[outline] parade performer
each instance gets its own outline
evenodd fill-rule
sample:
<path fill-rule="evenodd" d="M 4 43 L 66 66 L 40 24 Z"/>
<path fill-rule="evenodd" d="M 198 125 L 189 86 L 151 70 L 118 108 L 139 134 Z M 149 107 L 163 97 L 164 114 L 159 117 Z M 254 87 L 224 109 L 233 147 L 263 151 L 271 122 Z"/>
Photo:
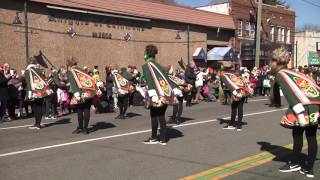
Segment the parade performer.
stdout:
<path fill-rule="evenodd" d="M 176 85 L 171 82 L 166 74 L 165 68 L 158 64 L 155 60 L 156 55 L 158 52 L 157 47 L 153 45 L 147 45 L 145 52 L 145 64 L 142 66 L 144 78 L 146 80 L 148 92 L 147 90 L 148 101 L 147 99 L 148 104 L 147 106 L 150 110 L 152 130 L 152 137 L 143 142 L 146 144 L 157 144 L 166 145 L 167 140 L 166 137 L 166 125 L 165 114 L 168 104 L 176 103 L 176 96 L 182 96 L 182 92 L 178 89 Z M 157 135 L 158 123 L 160 123 L 160 138 L 158 142 Z"/>
<path fill-rule="evenodd" d="M 183 101 L 186 96 L 191 92 L 192 86 L 193 85 L 188 84 L 183 80 L 179 78 L 175 73 L 174 75 L 174 70 L 172 66 L 168 66 L 168 76 L 172 83 L 173 83 L 183 92 L 183 96 L 181 97 L 177 97 L 178 103 L 174 104 L 173 105 L 173 114 L 169 122 L 167 123 L 173 123 L 180 124 L 181 122 L 181 116 L 183 112 Z"/>
<path fill-rule="evenodd" d="M 77 129 L 72 132 L 77 134 L 82 132 L 83 134 L 87 134 L 89 133 L 88 128 L 90 117 L 90 108 L 92 104 L 92 100 L 97 96 L 101 95 L 101 92 L 97 86 L 94 79 L 84 72 L 77 67 L 77 60 L 73 57 L 67 60 L 67 62 L 68 70 L 67 75 L 70 86 L 69 90 L 73 95 L 71 99 L 71 105 L 75 106 L 77 112 L 78 120 L 78 125 Z"/>
<path fill-rule="evenodd" d="M 117 90 L 117 95 L 118 99 L 117 103 L 119 108 L 119 115 L 115 118 L 118 119 L 125 119 L 125 115 L 129 104 L 129 94 L 133 89 L 132 83 L 130 81 L 134 80 L 133 79 L 133 78 L 126 70 L 126 68 L 122 68 L 121 70 L 121 74 L 120 72 L 118 72 L 117 66 L 115 66 L 112 71 L 114 86 Z"/>
<path fill-rule="evenodd" d="M 231 119 L 228 125 L 223 128 L 226 129 L 232 129 L 232 130 L 237 128 L 237 131 L 241 131 L 242 129 L 243 109 L 243 105 L 245 101 L 245 98 L 252 95 L 253 94 L 253 90 L 248 83 L 245 82 L 242 78 L 242 77 L 230 72 L 223 72 L 221 78 L 221 80 L 230 91 L 231 93 L 231 101 L 232 99 L 231 108 Z M 238 112 L 238 121 L 239 122 L 235 123 L 235 119 L 237 115 Z"/>
<path fill-rule="evenodd" d="M 281 122 L 282 126 L 292 129 L 293 143 L 293 153 L 290 162 L 279 169 L 282 172 L 290 172 L 299 171 L 309 177 L 314 177 L 313 170 L 314 163 L 316 159 L 318 145 L 317 144 L 316 134 L 318 126 L 318 122 L 320 106 L 320 87 L 310 78 L 304 74 L 287 69 L 287 64 L 289 63 L 291 55 L 285 48 L 279 48 L 274 50 L 272 60 L 272 71 L 276 74 L 275 78 L 276 82 L 281 88 L 285 97 L 289 104 L 289 108 L 285 116 L 282 117 Z M 303 143 L 303 132 L 305 131 L 308 144 L 308 156 L 304 168 L 299 165 Z"/>
<path fill-rule="evenodd" d="M 50 88 L 48 84 L 45 80 L 45 76 L 43 71 L 40 69 L 40 65 L 39 65 L 34 57 L 31 57 L 29 60 L 28 64 L 29 64 L 26 69 L 24 74 L 26 85 L 26 100 L 31 104 L 35 119 L 35 123 L 34 125 L 29 127 L 29 129 L 35 129 L 39 130 L 41 127 L 41 122 L 43 114 L 43 108 L 44 98 L 51 95 L 53 92 Z"/>

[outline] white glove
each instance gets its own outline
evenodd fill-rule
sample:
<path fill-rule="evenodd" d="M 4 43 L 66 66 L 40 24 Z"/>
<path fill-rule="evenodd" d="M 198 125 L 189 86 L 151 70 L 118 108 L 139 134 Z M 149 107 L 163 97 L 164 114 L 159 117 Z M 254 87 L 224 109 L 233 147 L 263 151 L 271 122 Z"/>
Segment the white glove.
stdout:
<path fill-rule="evenodd" d="M 80 93 L 79 92 L 75 92 L 74 95 L 79 102 L 81 100 Z"/>
<path fill-rule="evenodd" d="M 236 90 L 235 89 L 232 93 L 233 95 L 239 98 L 243 97 L 241 96 L 243 95 Z"/>
<path fill-rule="evenodd" d="M 304 114 L 299 114 L 298 117 L 298 121 L 300 126 L 303 127 L 304 127 L 308 124 Z"/>
<path fill-rule="evenodd" d="M 173 91 L 174 95 L 180 97 L 184 96 L 183 95 L 181 90 L 177 88 L 174 88 Z"/>
<path fill-rule="evenodd" d="M 154 96 L 150 99 L 153 100 L 151 101 L 155 103 L 159 101 L 159 97 L 158 96 Z"/>

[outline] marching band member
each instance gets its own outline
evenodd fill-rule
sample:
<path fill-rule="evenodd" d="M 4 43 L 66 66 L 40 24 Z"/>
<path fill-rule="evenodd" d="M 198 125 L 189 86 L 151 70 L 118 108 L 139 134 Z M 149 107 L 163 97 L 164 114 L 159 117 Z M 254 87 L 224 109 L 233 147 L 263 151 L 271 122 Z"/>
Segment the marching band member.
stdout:
<path fill-rule="evenodd" d="M 50 88 L 48 84 L 45 80 L 45 76 L 44 72 L 40 69 L 40 65 L 39 65 L 34 57 L 31 57 L 29 60 L 28 64 L 29 64 L 26 69 L 24 74 L 26 82 L 26 98 L 31 104 L 35 119 L 35 123 L 34 125 L 29 127 L 29 129 L 34 129 L 38 130 L 41 129 L 41 122 L 43 114 L 43 106 L 44 98 L 51 95 L 53 92 Z"/>
<path fill-rule="evenodd" d="M 76 130 L 71 133 L 78 134 L 82 132 L 84 134 L 89 134 L 88 128 L 90 117 L 90 106 L 91 108 L 93 98 L 97 95 L 101 95 L 101 92 L 97 86 L 94 79 L 92 77 L 85 73 L 77 67 L 77 60 L 73 57 L 67 60 L 68 71 L 67 74 L 68 80 L 70 84 L 70 88 L 69 90 L 74 95 L 71 99 L 71 105 L 74 105 L 76 109 L 78 118 L 78 126 Z"/>
<path fill-rule="evenodd" d="M 145 63 L 142 67 L 143 71 L 143 74 L 147 84 L 148 107 L 150 108 L 151 121 L 152 127 L 152 137 L 143 142 L 146 144 L 157 144 L 166 145 L 167 140 L 166 137 L 166 127 L 165 114 L 168 104 L 172 103 L 176 103 L 176 96 L 182 96 L 182 92 L 178 89 L 176 85 L 171 82 L 166 74 L 165 68 L 158 64 L 155 60 L 156 55 L 158 52 L 157 47 L 153 45 L 147 45 L 145 52 Z M 157 135 L 158 123 L 160 123 L 160 138 L 158 142 Z"/>
<path fill-rule="evenodd" d="M 279 48 L 274 50 L 272 60 L 272 72 L 275 76 L 276 83 L 280 86 L 289 105 L 289 108 L 285 116 L 282 117 L 281 122 L 282 126 L 292 129 L 293 143 L 293 153 L 290 162 L 279 169 L 282 172 L 293 172 L 298 171 L 310 178 L 314 178 L 313 169 L 314 163 L 316 159 L 318 145 L 317 144 L 316 134 L 318 127 L 318 122 L 320 107 L 320 87 L 309 77 L 304 74 L 287 69 L 287 64 L 289 63 L 291 55 L 285 48 Z M 304 168 L 299 165 L 303 143 L 303 132 L 305 131 L 308 144 L 308 154 Z"/>
<path fill-rule="evenodd" d="M 192 87 L 192 85 L 188 84 L 183 80 L 178 77 L 178 76 L 174 74 L 174 70 L 172 66 L 168 66 L 168 76 L 172 83 L 173 83 L 180 88 L 179 89 L 183 92 L 183 96 L 179 97 L 177 97 L 178 102 L 177 104 L 173 104 L 173 114 L 169 122 L 167 123 L 173 123 L 180 124 L 181 122 L 181 117 L 183 110 L 183 101 L 185 96 L 191 91 Z"/>
<path fill-rule="evenodd" d="M 232 130 L 237 128 L 237 131 L 241 131 L 242 129 L 243 109 L 243 105 L 245 101 L 245 98 L 253 94 L 253 90 L 248 83 L 247 83 L 239 76 L 234 73 L 228 72 L 223 72 L 221 78 L 221 80 L 230 91 L 231 93 L 232 104 L 231 105 L 231 119 L 228 125 L 223 128 L 224 129 L 230 129 Z M 238 112 L 238 121 L 239 122 L 235 123 L 235 119 L 237 115 Z"/>
<path fill-rule="evenodd" d="M 117 95 L 118 99 L 117 103 L 119 108 L 119 115 L 115 118 L 118 119 L 125 119 L 125 115 L 129 104 L 129 94 L 133 89 L 133 87 L 130 81 L 134 80 L 133 79 L 133 77 L 127 72 L 126 68 L 121 68 L 121 72 L 118 72 L 117 68 L 114 68 L 112 71 L 114 86 L 115 87 L 117 88 Z"/>

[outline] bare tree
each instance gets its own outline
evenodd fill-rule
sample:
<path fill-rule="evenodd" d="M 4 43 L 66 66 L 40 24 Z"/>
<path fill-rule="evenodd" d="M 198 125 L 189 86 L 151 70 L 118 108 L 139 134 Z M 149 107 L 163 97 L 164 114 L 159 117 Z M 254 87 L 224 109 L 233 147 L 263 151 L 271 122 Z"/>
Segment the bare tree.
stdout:
<path fill-rule="evenodd" d="M 305 24 L 301 26 L 296 28 L 297 33 L 298 32 L 305 31 L 320 31 L 320 25 L 313 24 L 309 23 L 310 24 Z"/>

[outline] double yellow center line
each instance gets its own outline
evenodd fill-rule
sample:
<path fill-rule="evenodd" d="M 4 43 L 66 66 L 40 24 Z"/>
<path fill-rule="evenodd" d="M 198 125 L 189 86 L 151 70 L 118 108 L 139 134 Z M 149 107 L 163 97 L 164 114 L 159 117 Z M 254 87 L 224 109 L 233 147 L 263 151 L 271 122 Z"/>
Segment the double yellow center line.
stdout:
<path fill-rule="evenodd" d="M 294 144 L 290 144 L 283 147 L 276 148 L 273 150 L 269 152 L 264 152 L 232 162 L 209 170 L 192 175 L 187 177 L 181 178 L 181 180 L 211 180 L 222 179 L 226 177 L 246 170 L 251 168 L 256 167 L 269 162 L 273 160 L 276 156 L 281 157 L 289 155 L 291 152 L 286 150 L 291 149 L 292 149 L 293 145 Z M 320 137 L 316 138 L 319 142 L 320 138 Z M 306 143 L 304 143 L 305 150 L 306 148 Z"/>

